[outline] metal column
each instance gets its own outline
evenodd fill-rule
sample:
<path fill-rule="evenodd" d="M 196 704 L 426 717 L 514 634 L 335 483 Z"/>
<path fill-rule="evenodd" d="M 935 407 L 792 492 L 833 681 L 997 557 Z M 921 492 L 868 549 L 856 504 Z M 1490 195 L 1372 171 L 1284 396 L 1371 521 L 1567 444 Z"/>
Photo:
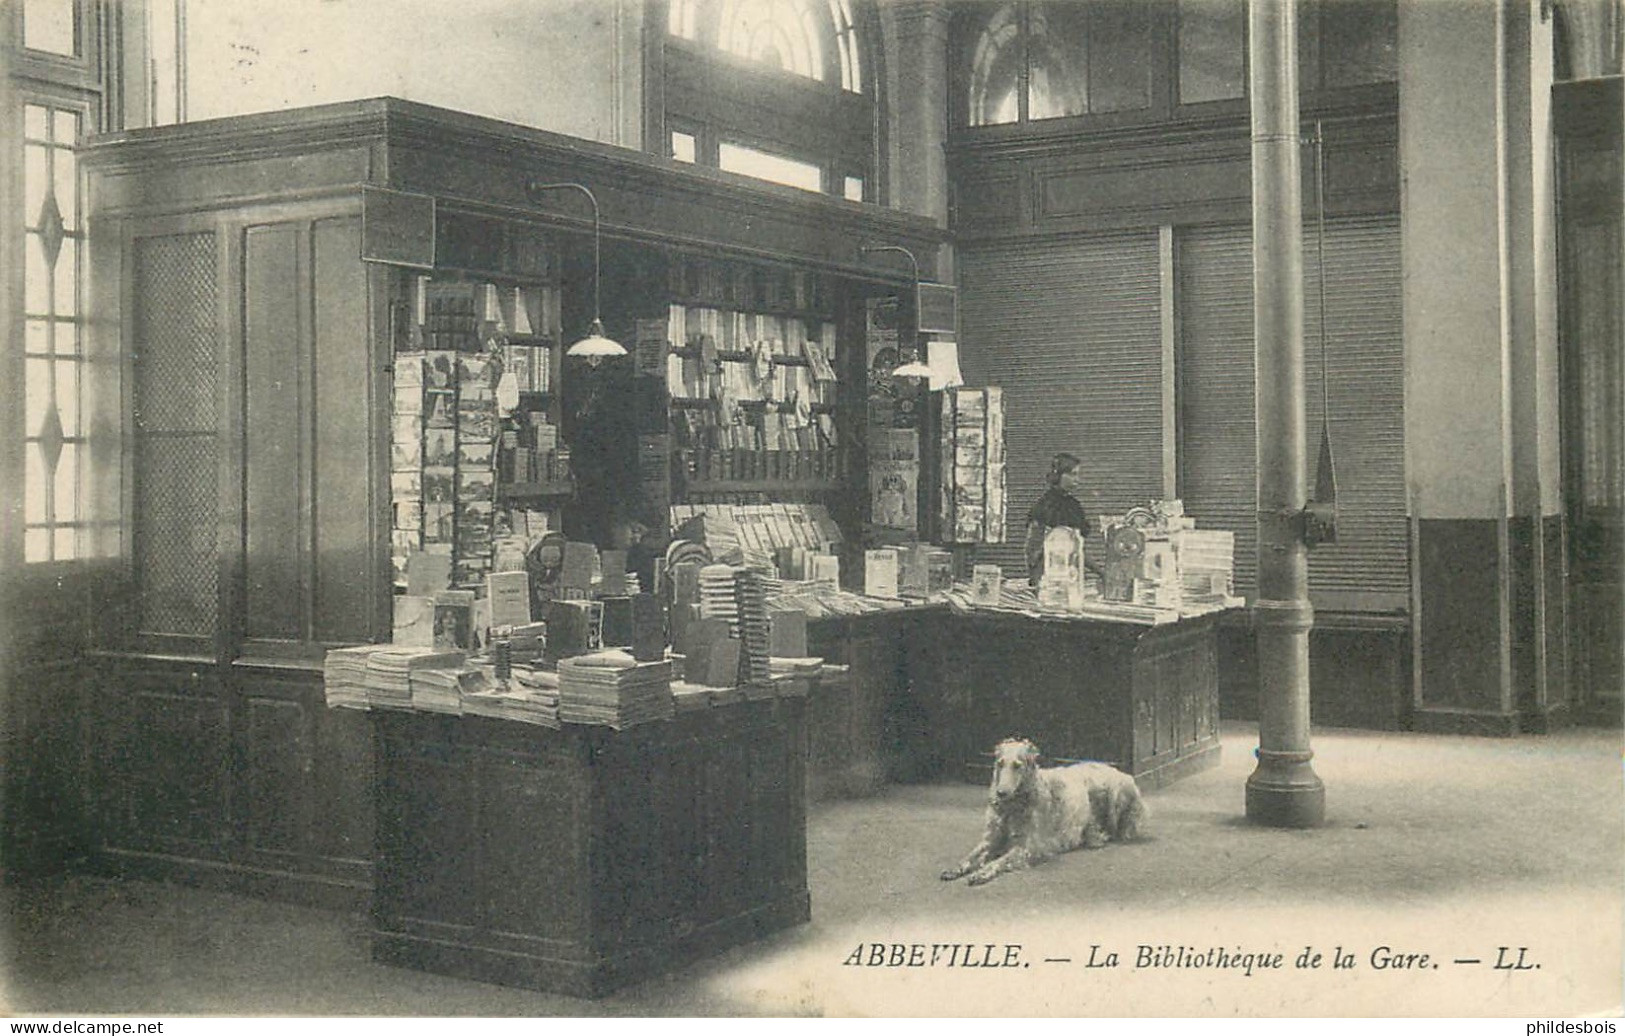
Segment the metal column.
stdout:
<path fill-rule="evenodd" d="M 1305 386 L 1304 381 L 1302 223 L 1295 0 L 1249 0 L 1249 20 L 1258 500 L 1258 592 L 1253 608 L 1258 653 L 1260 733 L 1257 767 L 1246 784 L 1246 814 L 1250 820 L 1275 826 L 1314 827 L 1324 822 L 1324 785 L 1311 766 L 1308 639 L 1314 616 L 1308 597 L 1307 546 L 1304 533 L 1307 518 Z"/>

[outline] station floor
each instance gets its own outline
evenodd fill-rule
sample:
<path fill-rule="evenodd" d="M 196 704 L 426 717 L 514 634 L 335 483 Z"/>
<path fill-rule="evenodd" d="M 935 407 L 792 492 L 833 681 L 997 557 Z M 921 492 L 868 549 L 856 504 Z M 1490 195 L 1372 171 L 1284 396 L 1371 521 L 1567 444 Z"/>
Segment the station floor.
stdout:
<path fill-rule="evenodd" d="M 0 1010 L 13 1016 L 633 1016 L 1525 1017 L 1617 1015 L 1621 1005 L 1625 810 L 1620 731 L 1585 728 L 1509 739 L 1317 729 L 1314 766 L 1326 784 L 1327 824 L 1314 830 L 1263 829 L 1245 820 L 1243 792 L 1258 734 L 1251 724 L 1225 723 L 1220 765 L 1147 794 L 1154 814 L 1143 841 L 1065 855 L 979 888 L 939 880 L 938 873 L 975 843 L 985 792 L 970 784 L 892 785 L 875 797 L 818 804 L 808 816 L 812 922 L 592 1002 L 375 965 L 369 958 L 365 914 L 317 909 L 174 885 L 73 876 L 1 889 Z"/>

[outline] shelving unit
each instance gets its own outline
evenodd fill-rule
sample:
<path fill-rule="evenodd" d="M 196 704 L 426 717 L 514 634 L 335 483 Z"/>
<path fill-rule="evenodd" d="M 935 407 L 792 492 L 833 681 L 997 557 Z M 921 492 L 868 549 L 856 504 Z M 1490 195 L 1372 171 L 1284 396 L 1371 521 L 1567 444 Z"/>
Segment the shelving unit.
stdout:
<path fill-rule="evenodd" d="M 723 495 L 740 502 L 825 499 L 841 491 L 848 466 L 842 447 L 841 399 L 846 389 L 838 375 L 845 352 L 840 341 L 835 289 L 825 275 L 760 264 L 674 256 L 667 269 L 669 309 L 664 329 L 665 455 L 657 461 L 668 465 L 665 479 L 646 478 L 665 487 L 667 504 L 712 501 Z M 650 463 L 656 462 L 652 443 L 646 452 Z"/>

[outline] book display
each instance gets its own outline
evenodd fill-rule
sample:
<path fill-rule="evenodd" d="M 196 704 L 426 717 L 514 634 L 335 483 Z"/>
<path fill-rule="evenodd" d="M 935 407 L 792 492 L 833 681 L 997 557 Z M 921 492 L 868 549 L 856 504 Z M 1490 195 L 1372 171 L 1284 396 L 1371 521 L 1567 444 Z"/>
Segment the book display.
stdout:
<path fill-rule="evenodd" d="M 692 259 L 670 263 L 667 280 L 670 302 L 663 330 L 651 320 L 638 322 L 634 350 L 639 372 L 657 377 L 664 384 L 668 441 L 649 436 L 640 443 L 639 466 L 650 501 L 685 502 L 697 494 L 834 492 L 842 479 L 838 409 L 838 336 L 829 284 L 821 275 L 751 264 Z M 655 342 L 663 331 L 663 351 Z"/>
<path fill-rule="evenodd" d="M 722 482 L 801 483 L 838 479 L 835 410 L 836 379 L 830 359 L 835 349 L 835 326 L 823 321 L 812 329 L 799 317 L 672 305 L 668 331 L 672 346 L 665 373 L 670 399 L 672 436 L 684 485 L 695 487 Z"/>
<path fill-rule="evenodd" d="M 556 284 L 499 291 L 493 339 L 501 353 L 504 378 L 510 376 L 516 404 L 506 411 L 496 449 L 496 500 L 518 510 L 531 505 L 544 511 L 553 510 L 573 491 L 569 449 L 560 439 L 558 400 L 561 374 L 560 293 Z"/>
<path fill-rule="evenodd" d="M 682 537 L 684 528 L 697 530 L 691 539 L 703 540 L 710 555 L 719 561 L 753 566 L 762 570 L 773 570 L 780 579 L 811 580 L 834 565 L 838 575 L 838 560 L 833 553 L 843 541 L 841 530 L 823 504 L 775 503 L 771 504 L 680 504 L 671 506 L 671 525 Z"/>

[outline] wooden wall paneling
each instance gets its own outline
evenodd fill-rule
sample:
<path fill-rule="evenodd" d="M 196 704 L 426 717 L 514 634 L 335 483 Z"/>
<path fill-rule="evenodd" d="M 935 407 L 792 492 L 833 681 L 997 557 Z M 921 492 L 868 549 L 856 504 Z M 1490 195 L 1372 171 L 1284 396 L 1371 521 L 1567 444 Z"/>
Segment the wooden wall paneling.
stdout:
<path fill-rule="evenodd" d="M 90 818 L 94 803 L 87 793 L 83 754 L 82 711 L 88 685 L 94 685 L 86 666 L 73 662 L 15 665 L 9 670 L 3 699 L 4 719 L 4 815 L 0 819 L 0 867 L 11 876 L 53 874 L 91 844 Z"/>
<path fill-rule="evenodd" d="M 1055 135 L 1010 141 L 960 142 L 951 149 L 950 160 L 956 192 L 952 221 L 959 241 L 1133 228 L 1160 224 L 1187 225 L 1246 220 L 1250 203 L 1250 152 L 1245 120 L 1176 126 L 1156 131 Z M 1323 124 L 1328 210 L 1334 216 L 1398 211 L 1399 177 L 1396 116 L 1381 114 L 1328 116 Z M 1305 204 L 1314 198 L 1313 162 L 1306 151 L 1303 167 Z"/>
<path fill-rule="evenodd" d="M 479 925 L 519 943 L 541 942 L 540 951 L 551 956 L 561 955 L 570 943 L 585 938 L 587 908 L 580 886 L 569 878 L 587 857 L 589 838 L 584 800 L 586 791 L 573 776 L 573 770 L 557 752 L 528 753 L 495 749 L 476 752 L 468 762 L 479 770 L 479 800 L 466 806 L 478 816 L 479 873 L 469 881 L 487 892 L 478 903 Z M 510 819 L 518 813 L 527 822 L 515 825 Z M 550 879 L 538 883 L 537 875 L 547 875 Z"/>
<path fill-rule="evenodd" d="M 241 139 L 230 145 L 233 159 L 223 161 L 216 147 L 229 138 L 229 126 L 192 124 L 190 136 L 178 126 L 147 138 L 163 140 L 166 161 L 146 169 L 112 169 L 104 176 L 101 206 L 108 213 L 196 211 L 209 208 L 242 210 L 269 202 L 318 201 L 353 195 L 357 184 L 372 179 L 373 155 L 365 140 L 356 140 L 312 154 L 291 154 L 296 143 L 282 134 L 277 147 L 243 147 Z M 112 134 L 102 140 L 118 139 L 125 134 Z"/>
<path fill-rule="evenodd" d="M 648 730 L 632 729 L 613 736 L 606 728 L 591 738 L 594 764 L 621 776 L 603 786 L 605 810 L 593 825 L 593 886 L 618 892 L 603 899 L 593 923 L 607 943 L 636 946 L 655 943 L 666 926 L 658 906 L 661 899 L 658 886 L 677 877 L 662 872 L 667 834 L 663 810 L 670 777 L 666 746 L 648 736 Z M 745 840 L 735 843 L 735 859 L 743 859 Z"/>
<path fill-rule="evenodd" d="M 232 825 L 242 840 L 241 850 L 248 856 L 286 869 L 303 853 L 310 824 L 311 799 L 308 776 L 314 749 L 311 716 L 293 688 L 294 694 L 276 693 L 285 689 L 261 681 L 238 697 L 237 740 L 241 794 L 233 797 L 236 813 Z"/>
<path fill-rule="evenodd" d="M 244 634 L 249 640 L 300 641 L 308 627 L 305 577 L 309 564 L 304 515 L 309 506 L 305 476 L 306 426 L 302 404 L 307 392 L 306 340 L 308 329 L 301 287 L 308 274 L 303 256 L 301 227 L 292 222 L 247 227 L 244 248 L 244 358 L 246 394 L 243 422 L 243 476 L 246 482 L 244 522 Z"/>
<path fill-rule="evenodd" d="M 370 335 L 367 270 L 359 261 L 361 217 L 349 215 L 316 220 L 313 225 L 311 284 L 314 308 L 312 401 L 314 433 L 312 530 L 314 539 L 312 592 L 315 600 L 311 638 L 319 642 L 365 642 L 374 628 L 372 612 L 379 585 L 375 559 L 376 521 L 371 480 L 374 425 L 372 418 L 374 350 Z"/>
<path fill-rule="evenodd" d="M 685 738 L 670 759 L 668 768 L 670 797 L 666 805 L 670 812 L 667 820 L 670 837 L 663 866 L 665 877 L 661 913 L 679 923 L 678 919 L 696 916 L 704 893 L 703 875 L 707 864 L 704 795 L 705 766 L 701 754 L 694 750 L 698 740 L 692 735 Z"/>
<path fill-rule="evenodd" d="M 803 718 L 800 700 L 744 703 L 617 732 L 604 727 L 567 726 L 558 732 L 485 719 L 374 711 L 379 747 L 379 868 L 373 915 L 373 958 L 439 972 L 591 996 L 808 919 L 803 840 L 791 834 L 805 824 L 797 777 L 771 768 L 798 763 L 783 752 Z M 687 886 L 685 899 L 667 894 L 670 885 Z"/>
<path fill-rule="evenodd" d="M 412 717 L 437 720 L 433 736 L 408 741 L 386 736 L 378 739 L 379 772 L 395 775 L 397 792 L 378 797 L 376 866 L 374 872 L 374 903 L 388 903 L 393 924 L 409 934 L 435 938 L 473 930 L 479 908 L 473 876 L 480 836 L 478 811 L 464 796 L 471 760 L 457 751 L 453 727 L 456 717 Z"/>
<path fill-rule="evenodd" d="M 123 693 L 99 696 L 95 726 L 97 749 L 105 763 L 97 783 L 100 794 L 100 842 L 103 848 L 222 861 L 227 856 L 230 764 L 229 711 L 219 679 L 208 669 L 191 668 L 135 671 L 124 674 Z"/>
<path fill-rule="evenodd" d="M 752 863 L 747 879 L 752 900 L 770 896 L 781 887 L 786 858 L 774 852 L 774 847 L 786 844 L 788 837 L 788 821 L 795 815 L 789 806 L 786 782 L 789 774 L 782 741 L 771 736 L 748 741 L 748 761 L 745 775 L 746 791 L 751 800 L 750 812 L 761 819 L 748 830 L 749 859 Z"/>
<path fill-rule="evenodd" d="M 370 642 L 385 642 L 393 637 L 393 587 L 391 557 L 392 511 L 390 485 L 394 363 L 397 335 L 406 336 L 407 328 L 396 323 L 409 318 L 411 274 L 376 264 L 366 264 L 368 298 L 370 394 L 366 405 L 369 417 L 370 465 L 366 479 L 373 493 L 368 508 L 372 525 L 368 533 L 371 555 L 366 638 Z"/>
<path fill-rule="evenodd" d="M 373 841 L 372 772 L 371 747 L 364 714 L 326 708 L 319 673 L 245 671 L 240 667 L 232 673 L 231 707 L 233 763 L 229 780 L 231 811 L 231 862 L 256 870 L 263 887 L 290 898 L 341 908 L 352 908 L 370 885 Z"/>
<path fill-rule="evenodd" d="M 1625 391 L 1625 325 L 1625 231 L 1622 227 L 1622 105 L 1625 101 L 1625 80 L 1613 76 L 1556 84 L 1552 117 L 1558 138 L 1558 331 L 1562 386 L 1563 530 L 1568 625 L 1566 649 L 1572 704 L 1584 714 L 1618 723 L 1625 680 L 1625 559 L 1625 493 L 1621 482 L 1622 395 Z"/>
<path fill-rule="evenodd" d="M 370 884 L 374 837 L 373 783 L 374 762 L 370 731 L 365 712 L 326 708 L 321 682 L 313 677 L 302 688 L 313 716 L 313 736 L 307 766 L 310 785 L 309 835 L 306 844 L 307 857 L 299 867 L 340 878 L 358 887 Z"/>

